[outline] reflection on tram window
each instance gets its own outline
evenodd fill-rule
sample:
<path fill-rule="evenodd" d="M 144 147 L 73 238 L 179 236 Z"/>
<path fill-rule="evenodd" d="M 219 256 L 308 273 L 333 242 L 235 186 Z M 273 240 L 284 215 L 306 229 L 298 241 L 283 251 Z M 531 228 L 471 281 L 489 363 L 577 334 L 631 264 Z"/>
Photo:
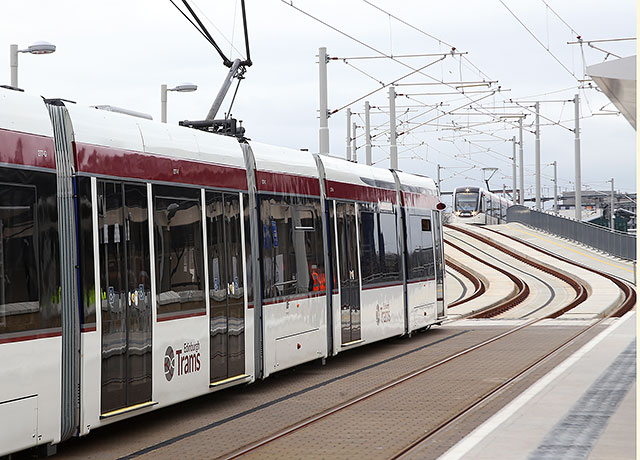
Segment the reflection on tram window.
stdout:
<path fill-rule="evenodd" d="M 94 275 L 93 229 L 92 214 L 91 191 L 91 179 L 88 177 L 78 177 L 77 183 L 78 187 L 79 243 L 80 281 L 80 287 L 82 315 L 82 321 L 83 327 L 96 324 L 96 299 Z"/>
<path fill-rule="evenodd" d="M 266 299 L 304 293 L 317 293 L 324 292 L 326 288 L 321 220 L 320 221 L 321 208 L 319 199 L 303 197 L 279 196 L 262 196 L 260 199 L 261 233 L 263 260 L 264 298 Z"/>
<path fill-rule="evenodd" d="M 385 284 L 400 281 L 400 254 L 398 246 L 397 224 L 395 213 L 377 212 L 373 206 L 361 205 L 360 218 L 360 237 L 362 282 L 363 286 L 368 285 Z"/>
<path fill-rule="evenodd" d="M 10 186 L 2 183 L 0 189 L 0 313 L 3 329 L 9 330 L 13 329 L 12 324 L 32 320 L 39 314 L 39 296 L 38 277 L 36 261 L 36 240 L 34 236 L 36 232 L 35 214 L 36 192 L 35 187 Z"/>
<path fill-rule="evenodd" d="M 251 245 L 252 238 L 251 238 L 250 215 L 251 207 L 250 209 L 248 194 L 243 194 L 244 212 L 244 223 L 245 245 L 245 258 L 247 278 L 247 284 L 246 288 L 247 292 L 247 301 L 250 305 L 253 304 L 253 269 Z"/>
<path fill-rule="evenodd" d="M 0 337 L 18 335 L 27 331 L 42 331 L 60 326 L 60 294 L 59 245 L 57 225 L 56 175 L 38 172 L 9 169 L 2 169 L 0 173 Z"/>
<path fill-rule="evenodd" d="M 330 201 L 328 206 L 329 212 L 329 218 L 328 222 L 329 230 L 329 243 L 331 258 L 331 288 L 333 294 L 338 294 L 337 269 L 337 248 L 335 234 L 335 219 L 334 202 Z"/>
<path fill-rule="evenodd" d="M 157 293 L 158 318 L 171 316 L 176 313 L 195 313 L 205 310 L 201 199 L 200 190 L 174 187 L 154 186 L 154 210 Z"/>
<path fill-rule="evenodd" d="M 411 215 L 408 221 L 408 238 L 407 242 L 408 254 L 407 264 L 409 281 L 424 280 L 433 279 L 435 273 L 433 243 L 433 234 L 431 230 L 431 219 L 426 217 L 421 216 Z"/>

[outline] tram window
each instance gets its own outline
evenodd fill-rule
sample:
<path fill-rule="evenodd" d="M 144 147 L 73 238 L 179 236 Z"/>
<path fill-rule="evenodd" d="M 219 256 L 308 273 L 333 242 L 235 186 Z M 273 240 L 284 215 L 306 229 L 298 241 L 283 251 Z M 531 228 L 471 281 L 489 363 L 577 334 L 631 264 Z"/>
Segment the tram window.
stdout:
<path fill-rule="evenodd" d="M 331 265 L 332 289 L 334 294 L 338 294 L 337 271 L 337 244 L 335 236 L 335 222 L 334 201 L 330 201 L 328 205 L 329 213 L 328 225 L 329 227 L 329 245 L 331 256 Z"/>
<path fill-rule="evenodd" d="M 55 175 L 41 172 L 7 169 L 0 169 L 0 336 L 22 332 L 58 328 L 61 323 L 60 292 L 59 245 L 57 221 L 56 180 Z"/>
<path fill-rule="evenodd" d="M 380 234 L 379 232 L 380 245 L 381 269 L 384 274 L 385 281 L 396 281 L 400 280 L 400 254 L 398 245 L 397 224 L 395 214 L 389 213 L 378 213 Z"/>
<path fill-rule="evenodd" d="M 205 310 L 204 289 L 204 271 L 201 199 L 200 190 L 165 186 L 154 186 L 154 211 L 157 300 L 159 318 L 170 316 L 176 313 L 193 313 Z"/>
<path fill-rule="evenodd" d="M 19 324 L 24 321 L 35 323 L 27 329 L 34 329 L 38 327 L 36 321 L 39 314 L 39 293 L 35 234 L 37 233 L 35 212 L 36 208 L 36 192 L 35 187 L 26 187 L 1 184 L 0 189 L 0 322 L 2 329 L 11 330 L 14 322 L 20 330 Z"/>
<path fill-rule="evenodd" d="M 250 213 L 251 209 L 249 202 L 248 194 L 243 194 L 244 218 L 245 249 L 245 259 L 247 279 L 247 284 L 246 288 L 247 296 L 247 300 L 249 304 L 253 304 L 254 293 L 253 292 L 253 258 L 251 249 L 252 245 L 250 218 Z"/>
<path fill-rule="evenodd" d="M 372 212 L 366 212 L 362 211 L 360 214 L 360 253 L 362 285 L 372 284 L 381 281 L 380 277 L 378 237 L 378 229 L 376 213 Z"/>
<path fill-rule="evenodd" d="M 263 270 L 263 295 L 265 299 L 270 299 L 292 295 L 324 292 L 326 288 L 324 265 L 324 254 L 322 236 L 320 199 L 292 196 L 264 195 L 260 197 L 261 243 Z"/>
<path fill-rule="evenodd" d="M 410 215 L 408 225 L 408 239 L 407 243 L 408 253 L 408 257 L 407 264 L 409 281 L 433 279 L 434 275 L 434 268 L 433 235 L 431 228 L 431 219 L 420 216 Z"/>
<path fill-rule="evenodd" d="M 94 264 L 93 239 L 92 204 L 91 197 L 91 179 L 88 177 L 78 177 L 78 183 L 79 243 L 80 281 L 80 288 L 82 315 L 82 326 L 95 325 L 96 319 L 96 300 L 94 276 L 95 271 Z"/>
<path fill-rule="evenodd" d="M 360 213 L 360 238 L 362 282 L 363 286 L 396 281 L 400 280 L 400 256 L 398 246 L 396 219 L 395 214 L 369 211 L 364 208 Z"/>

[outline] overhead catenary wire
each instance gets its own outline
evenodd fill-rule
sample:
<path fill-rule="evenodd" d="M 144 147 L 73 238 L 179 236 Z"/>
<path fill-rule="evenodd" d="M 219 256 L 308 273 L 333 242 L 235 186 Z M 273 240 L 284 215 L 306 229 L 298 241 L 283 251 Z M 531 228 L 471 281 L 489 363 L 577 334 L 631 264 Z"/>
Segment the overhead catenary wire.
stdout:
<path fill-rule="evenodd" d="M 577 38 L 581 35 L 574 29 L 549 5 L 545 0 L 541 0 L 542 3 L 546 6 L 548 10 L 552 11 L 554 15 L 570 29 Z"/>
<path fill-rule="evenodd" d="M 344 105 L 337 109 L 330 111 L 330 116 L 372 95 L 383 89 L 395 84 L 396 82 L 408 77 L 412 75 L 420 72 L 426 68 L 437 63 L 446 58 L 446 55 L 435 61 L 429 63 L 417 69 L 415 69 L 407 74 L 391 82 L 384 84 L 380 87 Z"/>
<path fill-rule="evenodd" d="M 387 11 L 368 0 L 362 0 L 367 4 L 376 9 L 382 13 L 385 14 L 399 22 L 422 34 L 438 42 L 446 45 L 451 48 L 455 48 L 453 45 L 448 43 L 441 39 L 430 34 L 419 28 L 396 16 Z M 465 57 L 465 60 L 472 66 L 481 74 L 490 79 L 488 76 L 472 63 L 469 59 Z"/>
<path fill-rule="evenodd" d="M 503 0 L 498 0 L 508 11 L 522 26 L 552 57 L 570 74 L 577 80 L 579 79 L 572 70 L 565 66 L 560 59 L 553 54 L 538 38 L 520 19 L 504 2 Z"/>

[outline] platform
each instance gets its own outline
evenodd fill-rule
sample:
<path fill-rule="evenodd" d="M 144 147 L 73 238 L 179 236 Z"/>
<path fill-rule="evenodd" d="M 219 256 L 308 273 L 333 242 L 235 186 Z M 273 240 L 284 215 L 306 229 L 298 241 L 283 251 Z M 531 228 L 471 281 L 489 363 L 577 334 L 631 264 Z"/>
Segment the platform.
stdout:
<path fill-rule="evenodd" d="M 608 460 L 636 458 L 636 312 L 631 312 L 621 318 L 607 320 L 611 323 L 606 329 L 467 436 L 442 456 L 440 460 L 469 459 L 477 460 L 516 459 L 540 460 L 545 459 L 587 459 Z"/>

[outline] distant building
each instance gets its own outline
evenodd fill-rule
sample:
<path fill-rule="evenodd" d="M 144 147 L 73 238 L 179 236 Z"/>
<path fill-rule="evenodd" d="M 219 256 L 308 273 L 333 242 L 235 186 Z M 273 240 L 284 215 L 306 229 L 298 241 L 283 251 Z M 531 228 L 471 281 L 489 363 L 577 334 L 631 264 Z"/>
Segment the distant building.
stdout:
<path fill-rule="evenodd" d="M 594 217 L 584 219 L 589 221 L 600 219 L 606 227 L 610 218 L 610 209 L 611 191 L 604 191 L 582 190 L 582 200 L 583 216 L 591 215 Z M 628 193 L 614 192 L 614 209 L 616 220 L 620 219 L 626 222 L 626 227 L 630 229 L 636 228 L 637 200 L 637 193 Z M 567 210 L 575 210 L 575 191 L 565 191 L 559 198 L 559 210 L 561 214 L 565 214 Z M 621 225 L 616 222 L 616 229 Z M 574 217 L 570 213 L 569 217 Z"/>

